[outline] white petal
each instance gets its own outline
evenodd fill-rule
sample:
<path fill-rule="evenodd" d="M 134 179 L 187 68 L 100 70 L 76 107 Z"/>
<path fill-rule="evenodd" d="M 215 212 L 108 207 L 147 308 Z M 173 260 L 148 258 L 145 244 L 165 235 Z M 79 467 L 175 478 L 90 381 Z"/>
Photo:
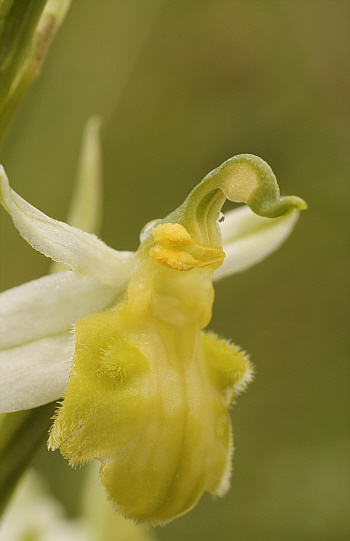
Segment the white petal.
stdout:
<path fill-rule="evenodd" d="M 243 207 L 230 211 L 225 216 L 225 221 L 221 223 L 223 246 L 226 256 L 224 262 L 214 273 L 214 281 L 229 275 L 240 272 L 258 263 L 279 248 L 279 247 L 291 233 L 299 217 L 299 210 L 295 209 L 289 214 L 276 218 L 264 218 L 253 213 L 249 207 Z"/>
<path fill-rule="evenodd" d="M 117 286 L 121 283 L 126 284 L 130 276 L 132 263 L 132 254 L 128 252 L 118 252 L 109 247 L 96 237 L 64 223 L 50 218 L 25 201 L 9 187 L 8 178 L 0 165 L 1 184 L 0 189 L 0 201 L 11 216 L 15 225 L 23 237 L 32 247 L 55 261 L 67 264 L 75 273 L 96 277 L 101 283 L 112 286 Z"/>
<path fill-rule="evenodd" d="M 73 323 L 82 318 L 96 312 L 102 311 L 112 304 L 115 299 L 122 291 L 102 285 L 95 278 L 76 276 L 71 270 L 60 273 L 49 275 L 6 291 L 0 294 L 0 348 L 3 349 L 15 346 L 47 336 L 69 331 Z"/>
<path fill-rule="evenodd" d="M 63 394 L 68 382 L 68 378 L 72 355 L 72 348 L 70 344 L 70 335 L 66 334 L 41 339 L 28 344 L 0 352 L 0 412 L 9 412 L 33 408 L 60 398 Z"/>

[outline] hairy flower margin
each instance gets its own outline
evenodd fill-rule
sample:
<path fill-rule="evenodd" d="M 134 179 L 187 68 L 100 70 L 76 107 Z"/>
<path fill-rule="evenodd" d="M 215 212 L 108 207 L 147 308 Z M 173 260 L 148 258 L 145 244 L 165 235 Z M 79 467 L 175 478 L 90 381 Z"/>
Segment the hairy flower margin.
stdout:
<path fill-rule="evenodd" d="M 214 295 L 212 281 L 243 270 L 257 263 L 279 247 L 291 232 L 306 202 L 296 197 L 280 198 L 276 179 L 270 167 L 257 156 L 241 155 L 230 159 L 206 176 L 179 208 L 163 220 L 152 222 L 141 232 L 140 247 L 136 252 L 119 252 L 108 247 L 94 235 L 48 217 L 27 203 L 10 188 L 5 172 L 1 170 L 0 199 L 23 238 L 35 249 L 71 269 L 47 276 L 0 294 L 1 362 L 1 412 L 7 412 L 36 407 L 64 396 L 50 433 L 49 449 L 59 448 L 72 465 L 88 462 L 94 457 L 102 462 L 100 473 L 110 500 L 124 516 L 153 524 L 163 524 L 191 509 L 205 490 L 221 496 L 228 490 L 231 465 L 232 439 L 228 410 L 234 398 L 251 379 L 251 365 L 245 354 L 232 344 L 203 329 L 210 321 Z M 249 205 L 228 212 L 223 222 L 218 220 L 225 199 Z"/>

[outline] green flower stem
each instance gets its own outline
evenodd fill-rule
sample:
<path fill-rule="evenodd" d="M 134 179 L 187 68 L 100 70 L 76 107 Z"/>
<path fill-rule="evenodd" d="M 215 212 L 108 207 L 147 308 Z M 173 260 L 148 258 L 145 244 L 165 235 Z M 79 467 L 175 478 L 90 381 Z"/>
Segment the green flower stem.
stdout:
<path fill-rule="evenodd" d="M 4 8 L 0 13 L 2 20 L 0 39 L 2 54 L 0 58 L 0 72 L 2 83 L 0 89 L 0 145 L 3 140 L 10 124 L 28 88 L 40 73 L 45 58 L 56 32 L 64 18 L 70 4 L 70 0 L 37 0 L 34 7 L 30 10 L 31 2 L 25 2 L 16 0 L 6 14 Z"/>
<path fill-rule="evenodd" d="M 2 420 L 1 427 L 0 459 L 2 466 L 0 480 L 0 513 L 2 513 L 14 490 L 18 481 L 28 466 L 42 442 L 44 442 L 47 436 L 56 405 L 55 403 L 50 403 L 35 409 L 6 414 Z"/>
<path fill-rule="evenodd" d="M 26 69 L 22 72 L 20 81 L 11 95 L 11 97 L 6 102 L 3 108 L 0 112 L 1 117 L 0 140 L 0 146 L 1 146 L 13 119 L 16 112 L 23 98 L 26 93 L 28 88 L 33 81 L 37 75 L 37 70 L 33 69 L 33 65 L 28 65 Z"/>
<path fill-rule="evenodd" d="M 0 107 L 2 108 L 3 104 L 10 92 L 13 84 L 24 62 L 30 48 L 35 31 L 41 15 L 48 0 L 13 0 L 10 9 L 6 9 L 7 1 L 3 8 L 3 12 L 7 11 L 5 18 L 1 22 L 1 45 L 0 68 L 2 80 L 0 91 Z"/>

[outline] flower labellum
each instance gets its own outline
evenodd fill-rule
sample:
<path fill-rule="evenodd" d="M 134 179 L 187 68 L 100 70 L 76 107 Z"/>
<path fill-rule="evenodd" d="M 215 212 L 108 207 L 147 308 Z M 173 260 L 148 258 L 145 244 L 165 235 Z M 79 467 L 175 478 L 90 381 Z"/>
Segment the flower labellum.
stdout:
<path fill-rule="evenodd" d="M 261 159 L 251 155 L 241 155 L 230 159 L 204 178 L 180 207 L 164 219 L 154 222 L 143 231 L 139 248 L 128 265 L 129 278 L 125 287 L 109 300 L 105 310 L 89 313 L 75 323 L 75 349 L 67 388 L 51 429 L 48 445 L 51 450 L 59 449 L 73 466 L 97 459 L 101 462 L 100 475 L 110 500 L 124 516 L 154 525 L 163 524 L 190 510 L 205 491 L 221 496 L 229 489 L 232 448 L 232 433 L 228 409 L 236 396 L 252 378 L 252 367 L 246 354 L 233 344 L 203 329 L 210 323 L 214 297 L 213 276 L 225 267 L 225 247 L 222 242 L 220 211 L 226 199 L 247 205 L 259 216 L 244 214 L 245 225 L 237 242 L 243 255 L 240 263 L 227 249 L 227 269 L 249 266 L 263 257 L 265 233 L 256 244 L 246 241 L 253 229 L 266 228 L 269 220 L 279 228 L 287 226 L 289 232 L 295 222 L 295 213 L 307 206 L 302 199 L 295 197 L 280 198 L 276 179 L 269 166 Z M 110 265 L 104 273 L 101 260 L 90 274 L 102 282 L 107 293 L 117 287 L 112 270 L 115 256 L 108 251 Z M 6 195 L 4 205 L 16 220 L 10 197 Z M 286 231 L 279 229 L 274 250 L 287 235 Z M 83 258 L 77 274 L 86 273 Z M 42 251 L 52 258 L 50 249 L 45 246 Z M 225 270 L 222 275 L 235 271 Z"/>

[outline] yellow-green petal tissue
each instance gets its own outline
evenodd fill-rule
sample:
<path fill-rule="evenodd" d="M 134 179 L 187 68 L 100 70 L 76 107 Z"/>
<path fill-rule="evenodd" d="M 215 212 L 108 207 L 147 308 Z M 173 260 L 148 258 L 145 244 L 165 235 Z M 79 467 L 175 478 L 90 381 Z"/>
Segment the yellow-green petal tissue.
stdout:
<path fill-rule="evenodd" d="M 246 202 L 263 215 L 283 215 L 304 203 L 298 198 L 279 199 L 277 183 L 268 165 L 254 156 L 244 155 L 233 158 L 211 173 L 193 190 L 183 205 L 163 220 L 159 220 L 143 233 L 143 240 L 137 253 L 135 267 L 123 300 L 108 311 L 82 319 L 75 325 L 75 352 L 67 390 L 50 432 L 49 449 L 59 449 L 73 466 L 96 458 L 101 462 L 100 475 L 110 500 L 124 516 L 154 525 L 163 524 L 190 510 L 205 491 L 222 496 L 229 487 L 232 447 L 232 433 L 228 409 L 237 393 L 251 380 L 251 365 L 245 353 L 231 343 L 203 330 L 210 322 L 214 297 L 212 274 L 224 259 L 218 221 L 221 208 L 228 195 L 231 199 Z"/>

